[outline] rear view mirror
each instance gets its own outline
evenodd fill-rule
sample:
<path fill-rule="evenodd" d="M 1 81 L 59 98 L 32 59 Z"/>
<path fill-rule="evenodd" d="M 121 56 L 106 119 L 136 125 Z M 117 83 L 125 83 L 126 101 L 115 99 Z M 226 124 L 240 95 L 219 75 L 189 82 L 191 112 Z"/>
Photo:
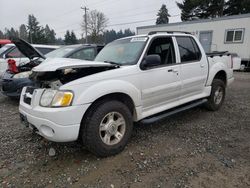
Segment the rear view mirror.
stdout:
<path fill-rule="evenodd" d="M 141 68 L 144 70 L 149 68 L 161 65 L 161 58 L 160 56 L 156 54 L 154 54 L 146 56 L 141 64 Z"/>

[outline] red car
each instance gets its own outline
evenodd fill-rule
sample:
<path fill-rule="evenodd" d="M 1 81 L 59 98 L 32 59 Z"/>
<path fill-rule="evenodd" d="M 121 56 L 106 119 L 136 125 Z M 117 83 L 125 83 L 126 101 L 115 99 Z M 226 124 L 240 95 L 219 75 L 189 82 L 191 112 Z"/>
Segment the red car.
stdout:
<path fill-rule="evenodd" d="M 8 44 L 12 43 L 10 40 L 6 39 L 0 39 L 0 48 L 6 44 Z"/>

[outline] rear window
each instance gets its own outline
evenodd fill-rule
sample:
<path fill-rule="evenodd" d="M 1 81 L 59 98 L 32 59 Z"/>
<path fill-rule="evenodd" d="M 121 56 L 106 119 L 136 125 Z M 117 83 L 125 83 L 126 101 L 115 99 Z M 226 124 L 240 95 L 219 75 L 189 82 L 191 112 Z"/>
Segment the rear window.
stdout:
<path fill-rule="evenodd" d="M 5 45 L 1 48 L 0 49 L 0 55 L 1 59 L 4 53 L 5 54 L 9 49 L 13 47 L 14 46 L 9 45 Z"/>
<path fill-rule="evenodd" d="M 41 52 L 41 53 L 45 55 L 46 54 L 50 52 L 56 50 L 53 48 L 45 48 L 37 47 L 35 48 Z"/>
<path fill-rule="evenodd" d="M 196 43 L 193 38 L 189 37 L 178 37 L 177 35 L 176 39 L 177 41 L 180 54 L 181 62 L 199 61 L 201 57 L 201 53 Z"/>
<path fill-rule="evenodd" d="M 13 49 L 9 52 L 6 54 L 6 58 L 21 58 L 25 57 L 19 50 L 18 48 L 14 47 L 14 49 Z"/>

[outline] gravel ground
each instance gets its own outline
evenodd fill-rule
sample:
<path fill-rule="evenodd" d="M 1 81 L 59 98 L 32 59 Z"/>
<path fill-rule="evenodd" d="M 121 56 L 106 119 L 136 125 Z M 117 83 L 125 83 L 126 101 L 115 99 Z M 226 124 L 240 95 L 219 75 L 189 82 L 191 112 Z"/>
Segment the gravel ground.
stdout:
<path fill-rule="evenodd" d="M 0 95 L 0 187 L 116 187 L 238 187 L 250 187 L 250 88 L 250 73 L 235 73 L 236 81 L 228 88 L 225 102 L 222 108 L 216 112 L 210 112 L 201 107 L 195 108 L 150 125 L 135 125 L 131 141 L 122 153 L 113 157 L 101 159 L 95 157 L 77 143 L 71 143 L 63 144 L 48 142 L 28 129 L 22 127 L 19 121 L 18 102 L 10 100 L 6 97 Z"/>

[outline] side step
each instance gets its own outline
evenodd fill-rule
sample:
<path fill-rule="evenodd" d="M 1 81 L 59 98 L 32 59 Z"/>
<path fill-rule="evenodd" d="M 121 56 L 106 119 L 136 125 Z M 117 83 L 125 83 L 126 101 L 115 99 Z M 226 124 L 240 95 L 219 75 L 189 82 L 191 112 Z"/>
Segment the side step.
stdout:
<path fill-rule="evenodd" d="M 152 116 L 144 119 L 140 121 L 141 123 L 146 124 L 150 124 L 160 120 L 177 113 L 187 110 L 200 105 L 205 103 L 206 101 L 207 103 L 207 99 L 202 99 L 200 100 L 196 100 L 195 102 L 184 104 L 186 105 L 182 105 L 179 107 L 177 107 L 173 109 L 168 110 L 164 112 L 160 113 L 157 115 Z"/>

